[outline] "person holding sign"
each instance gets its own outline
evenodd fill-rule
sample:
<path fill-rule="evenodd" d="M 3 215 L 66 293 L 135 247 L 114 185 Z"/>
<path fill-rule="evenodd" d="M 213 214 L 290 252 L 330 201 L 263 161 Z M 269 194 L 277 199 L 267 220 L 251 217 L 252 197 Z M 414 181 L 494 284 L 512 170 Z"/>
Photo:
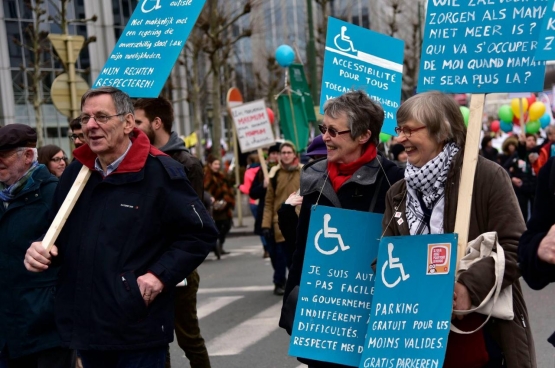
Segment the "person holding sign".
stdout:
<path fill-rule="evenodd" d="M 327 101 L 324 107 L 323 124 L 319 126 L 327 149 L 327 158 L 311 162 L 304 167 L 302 172 L 300 193 L 303 197 L 298 224 L 296 249 L 286 286 L 280 324 L 291 335 L 293 317 L 289 314 L 292 310 L 294 314 L 304 260 L 312 208 L 314 204 L 360 211 L 382 213 L 385 209 L 385 196 L 390 185 L 403 178 L 403 170 L 377 152 L 380 131 L 384 120 L 384 110 L 363 91 L 353 91 Z M 313 367 L 344 367 L 340 365 L 299 358 L 299 360 Z M 327 234 L 338 237 L 330 227 Z"/>
<path fill-rule="evenodd" d="M 384 236 L 454 233 L 456 210 L 466 135 L 466 127 L 458 105 L 452 97 L 438 92 L 428 92 L 411 97 L 401 105 L 397 113 L 399 143 L 404 146 L 408 156 L 405 179 L 392 186 L 387 195 L 386 206 L 383 222 Z M 460 335 L 450 332 L 444 367 L 498 367 L 519 368 L 536 366 L 534 347 L 526 307 L 518 279 L 520 275 L 517 263 L 517 247 L 520 236 L 526 228 L 509 178 L 505 170 L 497 164 L 479 156 L 476 171 L 469 234 L 469 238 L 473 239 L 486 232 L 496 231 L 506 257 L 503 287 L 513 287 L 514 320 L 504 320 L 491 318 L 484 328 L 470 335 Z M 495 284 L 494 262 L 489 256 L 474 264 L 456 280 L 453 310 L 469 310 L 472 305 L 479 305 Z M 459 321 L 452 322 L 462 330 L 474 330 L 485 321 L 486 315 L 471 313 Z"/>
<path fill-rule="evenodd" d="M 83 166 L 92 171 L 80 196 L 73 199 L 76 203 L 50 253 L 40 241 L 32 243 L 26 253 L 24 264 L 29 272 L 45 272 L 57 265 L 61 266 L 55 297 L 56 324 L 63 345 L 77 350 L 85 367 L 118 367 L 125 368 L 160 367 L 164 365 L 167 347 L 174 337 L 174 287 L 201 264 L 216 243 L 217 231 L 212 220 L 187 179 L 183 165 L 152 146 L 147 136 L 135 126 L 133 103 L 127 94 L 113 87 L 103 87 L 85 92 L 81 101 L 81 123 L 86 144 L 74 151 L 75 160 L 64 172 L 53 198 L 52 215 L 57 213 Z"/>

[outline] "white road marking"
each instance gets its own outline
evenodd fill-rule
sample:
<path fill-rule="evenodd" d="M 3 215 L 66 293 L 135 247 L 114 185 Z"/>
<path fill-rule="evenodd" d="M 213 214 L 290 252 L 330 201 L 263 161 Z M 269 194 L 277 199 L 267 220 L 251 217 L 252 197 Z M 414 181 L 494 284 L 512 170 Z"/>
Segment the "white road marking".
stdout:
<path fill-rule="evenodd" d="M 206 302 L 200 303 L 197 309 L 197 315 L 199 320 L 203 318 L 236 301 L 244 297 L 245 296 L 225 296 L 221 297 L 212 297 L 208 298 Z"/>
<path fill-rule="evenodd" d="M 274 285 L 266 285 L 264 286 L 255 286 L 235 287 L 213 288 L 199 288 L 198 293 L 199 294 L 225 293 L 234 292 L 247 292 L 270 291 L 274 291 Z"/>
<path fill-rule="evenodd" d="M 234 327 L 210 341 L 206 345 L 210 356 L 222 356 L 237 355 L 241 353 L 249 347 L 266 337 L 279 328 L 278 324 L 282 303 L 281 301 L 270 307 L 244 322 Z"/>

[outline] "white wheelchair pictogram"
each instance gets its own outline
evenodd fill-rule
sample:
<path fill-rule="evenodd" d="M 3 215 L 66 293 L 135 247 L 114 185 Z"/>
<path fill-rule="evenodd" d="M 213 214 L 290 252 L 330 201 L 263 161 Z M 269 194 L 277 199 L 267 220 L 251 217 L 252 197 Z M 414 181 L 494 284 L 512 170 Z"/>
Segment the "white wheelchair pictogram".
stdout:
<path fill-rule="evenodd" d="M 143 13 L 148 13 L 154 10 L 156 10 L 161 9 L 160 0 L 144 0 L 141 6 L 141 9 Z M 150 1 L 154 1 L 157 3 L 150 9 L 145 9 L 146 3 Z"/>
<path fill-rule="evenodd" d="M 404 269 L 403 264 L 399 262 L 399 257 L 393 257 L 394 244 L 390 243 L 388 245 L 388 260 L 383 264 L 382 271 L 382 279 L 386 287 L 390 288 L 394 288 L 399 282 L 409 280 L 410 275 L 405 273 Z M 399 269 L 401 274 L 393 283 L 388 283 L 385 276 L 385 271 L 388 265 L 390 269 Z"/>
<path fill-rule="evenodd" d="M 350 249 L 350 246 L 344 244 L 342 237 L 337 231 L 337 228 L 330 227 L 329 223 L 331 220 L 331 214 L 325 214 L 323 220 L 324 218 L 324 224 L 323 229 L 320 229 L 316 234 L 314 241 L 316 249 L 321 253 L 325 255 L 331 255 L 337 252 L 339 248 L 343 251 Z M 332 238 L 337 239 L 339 244 L 332 249 L 327 251 L 323 249 L 319 246 L 319 239 L 322 234 L 324 234 L 324 238 Z"/>
<path fill-rule="evenodd" d="M 350 37 L 345 34 L 347 29 L 347 27 L 342 25 L 341 29 L 341 33 L 335 36 L 334 41 L 335 46 L 340 50 L 346 52 L 357 52 L 357 51 L 354 47 L 353 41 L 350 38 Z M 349 44 L 347 45 L 349 46 L 345 48 L 340 46 L 338 43 L 338 39 L 343 43 Z"/>

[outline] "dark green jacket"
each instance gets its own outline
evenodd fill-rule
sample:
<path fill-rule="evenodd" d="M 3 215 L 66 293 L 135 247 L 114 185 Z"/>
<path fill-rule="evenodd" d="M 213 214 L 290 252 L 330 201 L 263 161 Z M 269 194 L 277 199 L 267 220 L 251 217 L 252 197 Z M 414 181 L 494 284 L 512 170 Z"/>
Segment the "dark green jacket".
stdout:
<path fill-rule="evenodd" d="M 26 251 L 31 243 L 45 234 L 49 226 L 48 217 L 55 189 L 58 181 L 42 164 L 33 174 L 26 186 L 6 208 L 0 200 L 0 350 L 6 349 L 10 358 L 15 358 L 60 345 L 60 340 L 55 326 L 54 315 L 54 296 L 56 287 L 58 267 L 51 267 L 47 272 L 31 273 L 25 269 L 23 262 Z"/>

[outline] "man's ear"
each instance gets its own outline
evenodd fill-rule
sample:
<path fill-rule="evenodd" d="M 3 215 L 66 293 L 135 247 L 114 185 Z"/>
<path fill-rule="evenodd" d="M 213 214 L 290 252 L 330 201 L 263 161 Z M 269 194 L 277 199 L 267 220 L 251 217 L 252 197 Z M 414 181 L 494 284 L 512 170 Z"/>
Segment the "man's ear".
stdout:
<path fill-rule="evenodd" d="M 153 130 L 158 130 L 162 128 L 163 126 L 161 119 L 158 117 L 157 117 L 151 122 L 151 126 Z"/>
<path fill-rule="evenodd" d="M 128 113 L 127 115 L 126 113 L 124 124 L 124 133 L 126 134 L 130 134 L 136 126 L 135 121 L 134 115 L 130 113 Z"/>
<path fill-rule="evenodd" d="M 359 136 L 357 140 L 360 145 L 365 145 L 370 139 L 372 135 L 373 134 L 369 131 L 371 130 L 367 130 L 367 131 L 360 136 Z"/>

